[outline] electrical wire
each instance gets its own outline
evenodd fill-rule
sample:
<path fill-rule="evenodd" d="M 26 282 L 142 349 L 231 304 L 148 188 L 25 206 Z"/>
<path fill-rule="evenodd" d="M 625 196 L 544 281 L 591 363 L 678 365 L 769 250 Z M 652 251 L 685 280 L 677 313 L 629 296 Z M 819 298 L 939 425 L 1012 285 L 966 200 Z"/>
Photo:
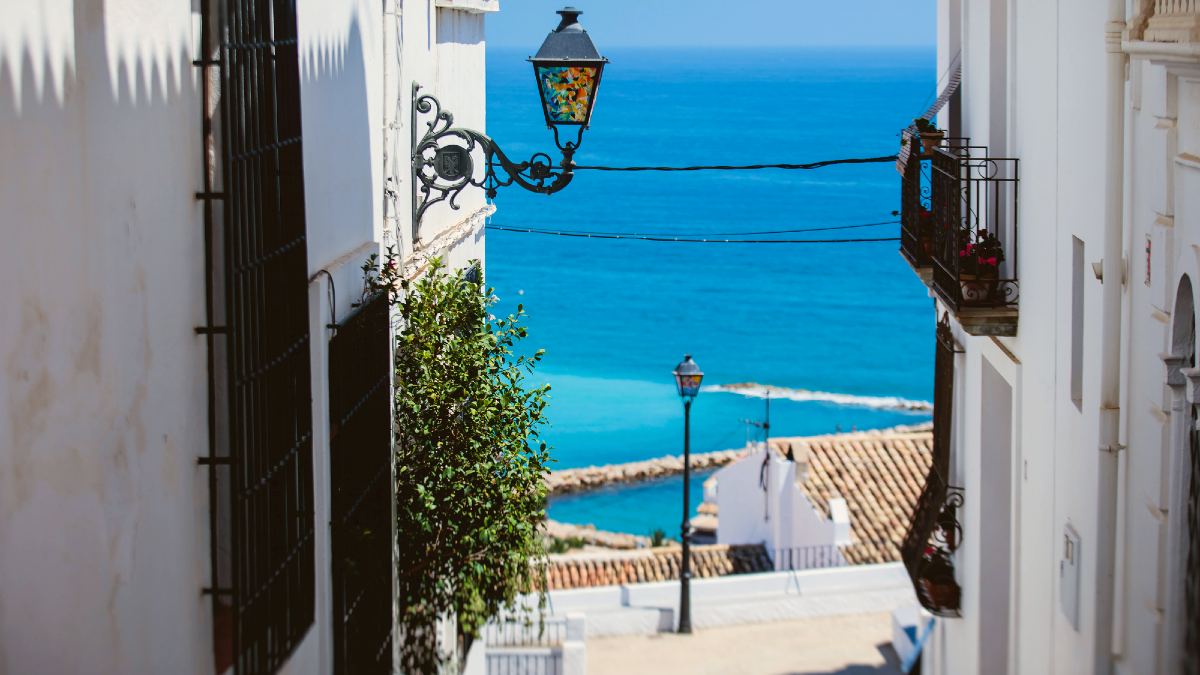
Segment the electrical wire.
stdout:
<path fill-rule="evenodd" d="M 695 238 L 736 236 L 749 236 L 844 230 L 900 224 L 900 220 L 883 221 L 857 224 L 755 231 L 715 232 L 642 232 L 601 231 L 585 230 L 561 230 L 568 232 L 591 235 L 645 236 Z M 503 227 L 517 227 L 507 225 Z"/>
<path fill-rule="evenodd" d="M 737 170 L 761 170 L 768 169 L 791 170 L 811 170 L 836 165 L 896 162 L 896 155 L 882 157 L 834 159 L 801 164 L 790 164 L 786 163 L 772 164 L 730 165 L 663 166 L 625 166 L 621 167 L 596 165 L 575 165 L 574 170 L 588 170 L 612 172 L 643 172 L 648 171 L 669 172 L 720 170 L 724 171 Z"/>
<path fill-rule="evenodd" d="M 892 242 L 899 241 L 899 237 L 827 239 L 720 239 L 641 235 L 633 234 L 596 234 L 528 228 L 520 228 L 488 224 L 487 229 L 496 231 L 576 238 L 613 240 L 634 240 L 660 243 L 755 244 L 830 244 Z"/>

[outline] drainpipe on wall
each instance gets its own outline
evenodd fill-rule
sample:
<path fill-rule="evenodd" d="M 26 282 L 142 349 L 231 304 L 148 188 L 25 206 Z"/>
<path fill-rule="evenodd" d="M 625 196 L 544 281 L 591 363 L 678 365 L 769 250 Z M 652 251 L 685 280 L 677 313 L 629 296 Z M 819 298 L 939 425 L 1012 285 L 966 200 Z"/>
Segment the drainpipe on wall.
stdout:
<path fill-rule="evenodd" d="M 1094 672 L 1103 674 L 1113 672 L 1113 640 L 1118 499 L 1120 437 L 1120 350 L 1124 272 L 1123 247 L 1123 203 L 1126 58 L 1120 45 L 1125 25 L 1125 0 L 1109 0 L 1106 30 L 1107 100 L 1105 159 L 1105 209 L 1102 272 L 1102 327 L 1097 509 L 1097 562 L 1095 595 Z"/>

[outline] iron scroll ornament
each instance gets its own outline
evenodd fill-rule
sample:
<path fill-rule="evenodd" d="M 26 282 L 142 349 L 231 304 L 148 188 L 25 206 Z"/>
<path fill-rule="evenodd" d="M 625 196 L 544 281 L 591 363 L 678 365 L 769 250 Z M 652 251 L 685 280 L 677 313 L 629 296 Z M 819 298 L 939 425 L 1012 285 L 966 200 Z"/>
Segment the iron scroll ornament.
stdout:
<path fill-rule="evenodd" d="M 553 127 L 556 144 L 562 153 L 562 160 L 556 165 L 550 155 L 539 151 L 526 161 L 516 162 L 510 159 L 490 137 L 472 129 L 455 127 L 452 113 L 443 109 L 437 98 L 430 94 L 421 93 L 419 85 L 413 84 L 412 128 L 413 242 L 419 241 L 420 223 L 427 209 L 437 203 L 447 202 L 452 209 L 459 209 L 458 198 L 469 185 L 484 189 L 488 199 L 494 199 L 499 188 L 515 184 L 535 193 L 552 194 L 565 188 L 574 178 L 573 156 L 581 141 L 583 126 L 578 127 L 578 135 L 574 141 L 560 142 L 558 127 Z M 426 122 L 424 134 L 418 139 L 418 125 L 422 116 L 433 118 Z M 478 150 L 483 156 L 482 171 L 476 171 L 475 158 Z"/>

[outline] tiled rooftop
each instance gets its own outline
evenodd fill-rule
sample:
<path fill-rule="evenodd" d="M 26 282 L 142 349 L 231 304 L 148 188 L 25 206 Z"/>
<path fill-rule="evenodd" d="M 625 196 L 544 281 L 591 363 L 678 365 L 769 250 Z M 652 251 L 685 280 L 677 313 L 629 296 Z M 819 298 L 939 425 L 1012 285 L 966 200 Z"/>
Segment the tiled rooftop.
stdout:
<path fill-rule="evenodd" d="M 821 436 L 772 439 L 772 446 L 785 456 L 790 448 L 797 462 L 807 462 L 807 476 L 803 484 L 804 493 L 823 517 L 829 518 L 829 499 L 839 497 L 845 500 L 850 513 L 851 534 L 856 543 L 842 549 L 846 560 L 854 565 L 899 561 L 899 547 L 932 460 L 932 426 L 919 426 Z M 549 590 L 674 580 L 679 578 L 681 551 L 678 546 L 649 549 L 550 556 L 548 572 Z M 774 568 L 763 545 L 709 545 L 692 547 L 693 576 L 697 578 L 770 571 Z M 719 517 L 714 504 L 702 504 L 692 524 L 715 526 Z"/>
<path fill-rule="evenodd" d="M 932 451 L 932 430 L 927 426 L 814 437 L 773 439 L 773 443 L 784 454 L 790 446 L 798 462 L 807 457 L 808 473 L 802 487 L 807 496 L 823 517 L 829 518 L 829 500 L 838 496 L 846 500 L 849 509 L 852 535 L 860 544 L 845 547 L 843 551 L 848 561 L 855 564 L 891 562 L 899 559 L 899 546 L 930 466 Z"/>
<path fill-rule="evenodd" d="M 616 553 L 551 555 L 548 570 L 548 590 L 553 590 L 675 580 L 679 578 L 681 550 L 677 545 L 658 548 Z M 692 573 L 694 579 L 746 573 L 771 571 L 773 566 L 765 548 L 760 545 L 711 545 L 691 547 Z"/>

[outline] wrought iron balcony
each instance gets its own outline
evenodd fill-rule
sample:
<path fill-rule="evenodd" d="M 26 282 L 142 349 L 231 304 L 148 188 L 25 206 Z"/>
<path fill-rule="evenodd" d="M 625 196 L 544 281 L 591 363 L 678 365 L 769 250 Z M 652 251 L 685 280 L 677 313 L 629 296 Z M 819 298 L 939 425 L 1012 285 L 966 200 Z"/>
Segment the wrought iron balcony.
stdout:
<path fill-rule="evenodd" d="M 957 138 L 942 139 L 937 145 L 926 145 L 921 136 L 914 134 L 909 139 L 914 145 L 906 156 L 902 178 L 901 205 L 901 253 L 924 283 L 931 284 L 934 246 L 934 224 L 931 199 L 932 180 L 930 168 L 930 161 L 935 151 L 940 148 L 952 150 L 969 145 L 969 139 Z"/>
<path fill-rule="evenodd" d="M 923 174 L 922 158 L 920 154 L 913 152 L 908 155 L 902 179 L 901 206 L 901 253 L 924 283 L 930 283 L 932 275 L 933 228 L 932 212 L 930 210 L 930 183 Z"/>
<path fill-rule="evenodd" d="M 957 513 L 964 503 L 964 494 L 961 488 L 950 486 L 931 475 L 920 497 L 901 550 L 903 561 L 908 572 L 918 599 L 923 607 L 938 616 L 956 617 L 961 615 L 961 588 L 957 581 L 952 556 L 961 542 L 962 532 Z"/>
<path fill-rule="evenodd" d="M 957 315 L 964 329 L 974 335 L 1015 335 L 1017 328 L 1017 306 L 1019 291 L 1017 250 L 1018 159 L 989 157 L 985 147 L 953 144 L 933 150 L 930 162 L 932 230 L 932 286 L 946 306 Z"/>
<path fill-rule="evenodd" d="M 963 534 L 957 513 L 964 503 L 963 490 L 949 485 L 954 372 L 955 355 L 958 351 L 950 330 L 948 319 L 944 317 L 938 325 L 935 358 L 935 384 L 933 456 L 925 484 L 914 508 L 901 549 L 901 556 L 911 579 L 918 599 L 925 608 L 938 616 L 959 616 L 961 591 L 955 577 L 952 555 L 961 543 Z"/>

